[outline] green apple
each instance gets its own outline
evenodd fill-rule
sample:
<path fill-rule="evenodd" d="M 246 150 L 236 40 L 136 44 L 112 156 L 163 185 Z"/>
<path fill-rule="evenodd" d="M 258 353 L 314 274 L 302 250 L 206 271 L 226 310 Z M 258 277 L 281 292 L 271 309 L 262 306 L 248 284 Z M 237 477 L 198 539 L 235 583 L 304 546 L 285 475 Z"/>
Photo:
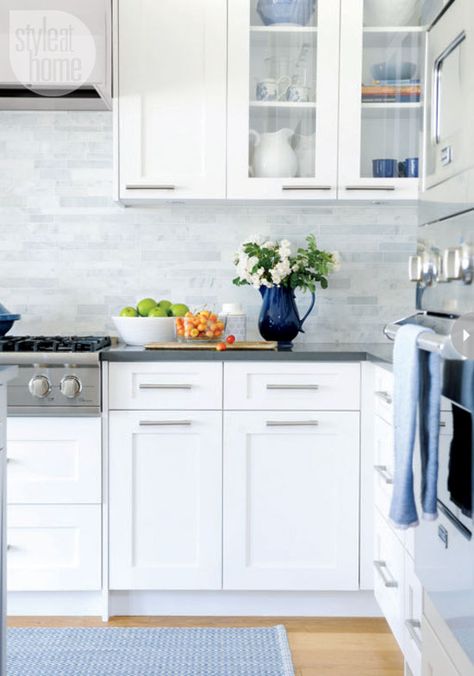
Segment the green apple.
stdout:
<path fill-rule="evenodd" d="M 146 298 L 139 301 L 137 305 L 137 309 L 140 316 L 147 317 L 151 309 L 157 306 L 156 300 L 150 298 Z"/>
<path fill-rule="evenodd" d="M 173 304 L 169 309 L 174 317 L 184 317 L 189 310 L 188 306 L 184 304 Z"/>
<path fill-rule="evenodd" d="M 172 302 L 167 300 L 161 300 L 158 302 L 158 306 L 159 306 L 165 310 L 168 311 L 171 306 L 172 306 Z"/>
<path fill-rule="evenodd" d="M 167 317 L 168 315 L 166 310 L 158 305 L 157 306 L 152 308 L 148 313 L 148 317 Z"/>
<path fill-rule="evenodd" d="M 121 310 L 120 315 L 122 317 L 137 317 L 138 315 L 137 311 L 134 307 L 128 306 L 126 307 L 125 307 Z"/>

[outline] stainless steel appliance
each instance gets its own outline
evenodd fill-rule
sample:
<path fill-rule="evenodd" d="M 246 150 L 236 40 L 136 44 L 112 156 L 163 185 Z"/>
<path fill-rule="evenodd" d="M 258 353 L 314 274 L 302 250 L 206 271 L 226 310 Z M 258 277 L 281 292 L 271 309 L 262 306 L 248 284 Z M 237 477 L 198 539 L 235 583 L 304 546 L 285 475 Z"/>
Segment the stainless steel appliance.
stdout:
<path fill-rule="evenodd" d="M 427 54 L 425 80 L 425 116 L 422 167 L 422 220 L 425 222 L 464 210 L 469 206 L 474 206 L 474 127 L 472 123 L 472 112 L 474 108 L 474 70 L 472 66 L 474 55 L 474 3 L 470 0 L 455 0 L 444 5 L 444 10 L 429 29 L 427 37 Z"/>
<path fill-rule="evenodd" d="M 474 528 L 472 514 L 473 489 L 474 417 L 474 212 L 470 211 L 450 219 L 420 227 L 417 255 L 410 259 L 410 278 L 417 282 L 416 311 L 413 315 L 386 327 L 384 332 L 393 339 L 402 323 L 413 322 L 434 330 L 419 335 L 418 344 L 421 349 L 438 352 L 442 356 L 444 408 L 451 409 L 442 418 L 439 459 L 438 492 L 439 520 L 422 522 L 415 535 L 416 570 L 425 591 L 424 613 L 426 617 L 433 611 L 437 616 L 430 624 L 441 621 L 474 668 Z"/>
<path fill-rule="evenodd" d="M 96 416 L 101 413 L 101 403 L 99 351 L 112 343 L 108 337 L 63 337 L 59 336 L 53 337 L 14 337 L 6 336 L 0 339 L 0 364 L 15 364 L 19 366 L 19 376 L 11 382 L 8 395 L 8 415 L 36 416 L 40 415 L 59 416 L 65 415 Z"/>

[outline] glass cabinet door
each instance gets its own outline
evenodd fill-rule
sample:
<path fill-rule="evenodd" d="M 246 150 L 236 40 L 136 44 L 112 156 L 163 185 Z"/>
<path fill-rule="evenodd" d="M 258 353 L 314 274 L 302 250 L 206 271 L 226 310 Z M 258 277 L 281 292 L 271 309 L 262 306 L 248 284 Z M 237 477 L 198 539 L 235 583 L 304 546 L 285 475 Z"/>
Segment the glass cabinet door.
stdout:
<path fill-rule="evenodd" d="M 306 199 L 327 199 L 336 197 L 337 157 L 337 66 L 339 46 L 339 11 L 334 0 L 244 0 L 229 3 L 229 111 L 228 134 L 228 198 Z"/>
<path fill-rule="evenodd" d="M 341 53 L 341 104 L 339 197 L 347 199 L 367 198 L 377 193 L 381 199 L 416 199 L 418 190 L 419 160 L 423 116 L 422 97 L 422 80 L 425 30 L 421 24 L 420 3 L 416 0 L 342 0 Z"/>

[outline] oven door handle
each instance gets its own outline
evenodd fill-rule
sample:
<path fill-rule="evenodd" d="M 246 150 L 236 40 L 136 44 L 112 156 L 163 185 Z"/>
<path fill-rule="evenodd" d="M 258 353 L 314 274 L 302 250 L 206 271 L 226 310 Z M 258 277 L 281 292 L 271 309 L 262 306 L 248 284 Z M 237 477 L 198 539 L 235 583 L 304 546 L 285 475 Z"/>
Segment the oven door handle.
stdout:
<path fill-rule="evenodd" d="M 442 503 L 438 498 L 437 505 L 439 509 L 443 514 L 458 531 L 469 541 L 472 539 L 472 533 L 443 503 Z"/>

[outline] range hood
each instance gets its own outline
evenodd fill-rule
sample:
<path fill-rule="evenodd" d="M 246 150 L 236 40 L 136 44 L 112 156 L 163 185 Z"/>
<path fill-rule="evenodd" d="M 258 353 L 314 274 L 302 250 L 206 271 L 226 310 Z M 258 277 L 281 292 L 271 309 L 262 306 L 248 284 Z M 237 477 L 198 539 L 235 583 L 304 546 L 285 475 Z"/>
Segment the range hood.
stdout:
<path fill-rule="evenodd" d="M 112 106 L 112 0 L 21 0 L 0 0 L 0 110 L 110 110 Z"/>

